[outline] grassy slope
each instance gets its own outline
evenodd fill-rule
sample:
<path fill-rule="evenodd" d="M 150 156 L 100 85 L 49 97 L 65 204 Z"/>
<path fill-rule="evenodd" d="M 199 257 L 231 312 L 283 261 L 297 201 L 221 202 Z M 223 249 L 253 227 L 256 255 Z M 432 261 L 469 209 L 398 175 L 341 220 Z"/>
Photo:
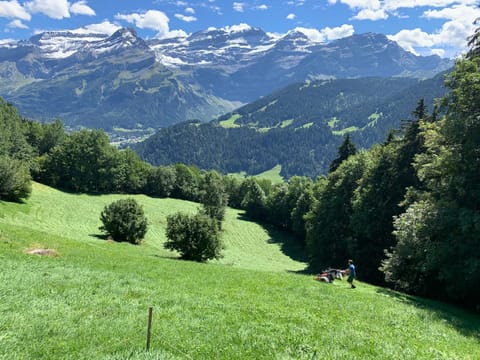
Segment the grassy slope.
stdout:
<path fill-rule="evenodd" d="M 281 165 L 277 165 L 271 169 L 259 174 L 254 176 L 254 177 L 267 179 L 271 181 L 273 183 L 281 183 L 285 181 L 280 174 L 282 168 Z"/>
<path fill-rule="evenodd" d="M 120 196 L 94 196 L 65 194 L 35 183 L 32 198 L 25 204 L 0 203 L 0 359 L 250 359 L 359 359 L 480 359 L 480 318 L 452 307 L 411 297 L 363 284 L 355 290 L 348 289 L 344 281 L 329 285 L 313 282 L 312 277 L 298 273 L 305 265 L 284 254 L 290 250 L 288 239 L 241 218 L 241 213 L 230 209 L 225 226 L 226 257 L 217 263 L 201 264 L 179 261 L 162 248 L 165 215 L 179 210 L 195 211 L 197 204 L 168 199 L 153 199 L 137 196 L 152 224 L 144 246 L 135 246 L 104 241 L 98 238 L 99 214 L 103 206 Z M 149 305 L 154 307 L 152 351 L 144 354 L 147 310 Z M 24 250 L 33 247 L 55 248 L 61 254 L 55 258 L 25 255 Z"/>

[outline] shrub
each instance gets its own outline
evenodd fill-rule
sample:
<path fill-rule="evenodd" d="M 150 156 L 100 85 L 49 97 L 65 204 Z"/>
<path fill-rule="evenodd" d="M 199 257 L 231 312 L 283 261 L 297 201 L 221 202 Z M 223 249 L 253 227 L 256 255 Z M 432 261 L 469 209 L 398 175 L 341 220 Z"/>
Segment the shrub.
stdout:
<path fill-rule="evenodd" d="M 147 220 L 144 214 L 143 209 L 134 199 L 129 198 L 116 201 L 105 207 L 100 216 L 103 226 L 100 227 L 100 230 L 104 231 L 116 241 L 127 241 L 133 244 L 139 244 L 144 237 L 147 231 Z"/>
<path fill-rule="evenodd" d="M 223 248 L 223 244 L 221 240 L 216 220 L 212 219 L 206 215 L 201 213 L 190 215 L 181 213 L 177 213 L 166 218 L 167 222 L 166 235 L 168 239 L 164 246 L 166 249 L 179 251 L 182 259 L 201 262 L 205 262 L 210 259 L 217 259 L 221 257 L 221 251 Z"/>

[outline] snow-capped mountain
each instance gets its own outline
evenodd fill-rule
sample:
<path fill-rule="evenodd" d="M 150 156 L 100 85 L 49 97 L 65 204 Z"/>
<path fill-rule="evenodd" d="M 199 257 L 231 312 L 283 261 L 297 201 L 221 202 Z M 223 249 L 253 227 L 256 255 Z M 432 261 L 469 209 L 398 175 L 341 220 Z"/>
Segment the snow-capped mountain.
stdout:
<path fill-rule="evenodd" d="M 23 41 L 0 42 L 0 95 L 12 102 L 27 116 L 41 119 L 62 118 L 67 124 L 106 127 L 121 125 L 125 127 L 158 127 L 193 118 L 208 120 L 242 103 L 249 102 L 294 82 L 302 82 L 308 79 L 373 76 L 406 76 L 427 77 L 451 67 L 451 62 L 438 56 L 422 57 L 409 53 L 383 35 L 375 34 L 362 34 L 326 43 L 315 41 L 300 30 L 291 31 L 286 34 L 270 34 L 261 29 L 242 24 L 219 29 L 213 28 L 191 34 L 168 38 L 143 40 L 131 29 L 121 29 L 110 36 L 79 30 L 41 33 Z"/>
<path fill-rule="evenodd" d="M 85 34 L 70 32 L 44 32 L 30 38 L 29 41 L 23 41 L 18 43 L 19 48 L 20 47 L 32 48 L 32 51 L 37 51 L 39 56 L 48 59 L 63 59 L 69 57 L 90 44 L 98 43 L 109 37 L 104 34 Z"/>
<path fill-rule="evenodd" d="M 212 66 L 219 67 L 228 72 L 232 72 L 239 67 L 244 66 L 261 56 L 267 51 L 275 46 L 276 38 L 257 28 L 245 27 L 238 27 L 219 29 L 211 29 L 194 33 L 189 36 L 148 41 L 148 43 L 155 52 L 159 61 L 163 61 L 165 65 L 180 66 L 192 66 L 198 68 Z"/>

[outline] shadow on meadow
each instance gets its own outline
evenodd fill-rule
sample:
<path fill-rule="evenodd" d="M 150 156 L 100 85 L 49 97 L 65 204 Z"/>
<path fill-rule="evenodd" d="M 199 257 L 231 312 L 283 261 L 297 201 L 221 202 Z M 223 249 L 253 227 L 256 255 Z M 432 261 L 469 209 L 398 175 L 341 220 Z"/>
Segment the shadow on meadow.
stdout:
<path fill-rule="evenodd" d="M 100 240 L 108 240 L 109 238 L 109 236 L 105 234 L 90 234 L 87 236 L 93 237 Z"/>
<path fill-rule="evenodd" d="M 424 298 L 409 295 L 387 288 L 379 288 L 375 289 L 377 293 L 390 297 L 415 307 L 426 311 L 435 317 L 440 320 L 445 321 L 463 335 L 474 338 L 478 341 L 480 341 L 480 315 L 476 313 L 468 311 L 450 304 Z"/>
<path fill-rule="evenodd" d="M 242 221 L 253 222 L 257 224 L 262 227 L 262 229 L 266 231 L 269 237 L 268 243 L 273 244 L 278 244 L 282 253 L 294 260 L 299 262 L 308 263 L 308 255 L 306 250 L 301 240 L 295 238 L 293 234 L 281 230 L 270 224 L 267 224 L 263 222 L 253 221 L 251 218 L 244 214 L 239 214 L 237 218 Z M 305 272 L 302 270 L 298 272 Z"/>

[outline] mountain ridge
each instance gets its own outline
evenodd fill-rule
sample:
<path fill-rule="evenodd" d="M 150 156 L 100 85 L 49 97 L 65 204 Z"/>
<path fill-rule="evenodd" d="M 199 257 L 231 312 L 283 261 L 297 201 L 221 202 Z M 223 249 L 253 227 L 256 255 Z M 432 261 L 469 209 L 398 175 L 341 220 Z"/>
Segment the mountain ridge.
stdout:
<path fill-rule="evenodd" d="M 0 44 L 0 96 L 13 103 L 24 116 L 42 121 L 60 118 L 70 127 L 93 126 L 111 130 L 116 127 L 135 129 L 160 128 L 191 119 L 209 121 L 241 105 L 256 100 L 292 83 L 321 78 L 354 78 L 366 76 L 397 76 L 426 77 L 444 70 L 452 63 L 437 56 L 425 58 L 408 53 L 383 35 L 370 33 L 356 35 L 326 43 L 313 41 L 300 31 L 293 31 L 281 36 L 264 32 L 262 29 L 239 25 L 221 29 L 209 29 L 181 37 L 165 39 L 141 39 L 132 28 L 123 28 L 111 35 L 69 31 L 61 32 L 47 32 L 33 36 L 30 40 Z"/>

